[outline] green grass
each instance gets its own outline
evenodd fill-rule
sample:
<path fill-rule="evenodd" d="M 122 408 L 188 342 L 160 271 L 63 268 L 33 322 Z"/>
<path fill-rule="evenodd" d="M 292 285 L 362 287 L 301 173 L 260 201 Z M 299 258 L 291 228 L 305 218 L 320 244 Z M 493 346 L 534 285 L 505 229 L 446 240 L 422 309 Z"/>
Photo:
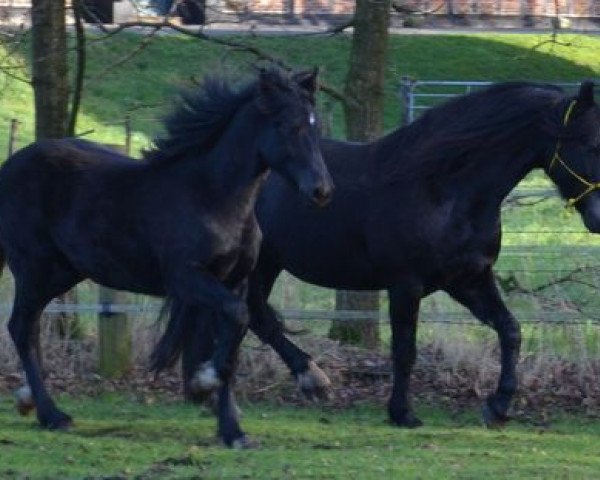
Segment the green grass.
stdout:
<path fill-rule="evenodd" d="M 69 433 L 43 432 L 29 420 L 14 416 L 9 400 L 0 401 L 0 478 L 240 478 L 263 479 L 301 478 L 325 479 L 438 478 L 596 478 L 600 469 L 598 442 L 600 435 L 600 421 L 578 416 L 567 416 L 551 419 L 549 428 L 544 429 L 525 423 L 513 423 L 501 432 L 483 429 L 475 412 L 451 413 L 437 408 L 425 407 L 418 412 L 427 426 L 413 431 L 396 429 L 386 424 L 384 407 L 365 405 L 345 410 L 321 408 L 277 407 L 265 404 L 245 406 L 244 428 L 261 442 L 261 449 L 241 452 L 222 448 L 214 439 L 215 420 L 206 413 L 198 414 L 194 406 L 172 403 L 143 404 L 116 395 L 97 399 L 61 397 L 61 404 L 77 418 L 76 427 Z"/>

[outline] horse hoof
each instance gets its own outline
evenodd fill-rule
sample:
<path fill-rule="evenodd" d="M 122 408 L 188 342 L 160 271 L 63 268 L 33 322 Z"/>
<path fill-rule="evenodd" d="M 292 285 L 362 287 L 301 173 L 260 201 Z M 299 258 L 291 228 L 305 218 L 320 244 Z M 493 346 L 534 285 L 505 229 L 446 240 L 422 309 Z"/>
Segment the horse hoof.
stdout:
<path fill-rule="evenodd" d="M 217 389 L 221 386 L 221 382 L 211 360 L 202 364 L 195 374 L 190 382 L 190 388 L 196 395 L 200 395 L 201 392 L 209 392 Z"/>
<path fill-rule="evenodd" d="M 15 391 L 16 407 L 20 415 L 25 416 L 29 414 L 33 410 L 36 408 L 35 404 L 30 387 L 27 385 L 21 387 Z"/>
<path fill-rule="evenodd" d="M 73 425 L 73 421 L 70 416 L 62 412 L 58 412 L 50 417 L 42 420 L 41 418 L 40 422 L 41 426 L 49 430 L 58 431 L 66 431 L 70 430 Z"/>
<path fill-rule="evenodd" d="M 240 450 L 252 449 L 256 449 L 260 447 L 259 441 L 250 439 L 248 436 L 244 435 L 234 440 L 228 446 L 233 449 Z"/>
<path fill-rule="evenodd" d="M 482 415 L 485 427 L 491 429 L 499 429 L 503 428 L 510 419 L 507 415 L 498 413 L 486 402 L 482 408 Z"/>
<path fill-rule="evenodd" d="M 315 362 L 311 360 L 308 363 L 308 369 L 304 372 L 297 374 L 297 383 L 300 390 L 307 398 L 311 399 L 316 397 L 321 400 L 328 400 L 331 396 L 331 382 L 326 374 L 317 366 Z"/>
<path fill-rule="evenodd" d="M 418 418 L 411 412 L 409 412 L 402 415 L 398 418 L 391 418 L 392 423 L 396 426 L 402 428 L 414 429 L 423 426 L 423 422 Z"/>

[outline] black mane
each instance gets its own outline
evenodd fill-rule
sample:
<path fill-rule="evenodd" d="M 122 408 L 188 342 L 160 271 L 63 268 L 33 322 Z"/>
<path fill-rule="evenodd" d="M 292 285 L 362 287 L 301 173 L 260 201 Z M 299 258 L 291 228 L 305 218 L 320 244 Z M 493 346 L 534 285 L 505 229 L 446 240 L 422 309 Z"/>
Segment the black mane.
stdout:
<path fill-rule="evenodd" d="M 211 150 L 228 126 L 232 118 L 241 107 L 257 96 L 258 92 L 258 79 L 235 89 L 227 80 L 217 77 L 207 77 L 197 90 L 182 93 L 181 97 L 174 110 L 164 121 L 165 135 L 154 140 L 154 146 L 144 153 L 144 158 L 152 163 L 162 163 L 175 161 L 191 153 L 195 155 L 201 155 Z M 269 73 L 281 86 L 291 88 L 291 83 L 286 74 L 276 69 L 270 69 Z"/>
<path fill-rule="evenodd" d="M 475 162 L 480 159 L 479 155 L 468 154 L 481 150 L 489 152 L 507 148 L 508 138 L 513 142 L 522 135 L 526 135 L 532 122 L 539 122 L 548 130 L 558 135 L 561 125 L 560 109 L 554 108 L 562 98 L 566 98 L 562 89 L 553 85 L 522 82 L 498 83 L 482 90 L 458 97 L 448 102 L 430 109 L 410 125 L 399 129 L 379 141 L 384 178 L 393 181 L 417 174 L 425 176 L 438 175 L 466 166 L 466 162 Z"/>

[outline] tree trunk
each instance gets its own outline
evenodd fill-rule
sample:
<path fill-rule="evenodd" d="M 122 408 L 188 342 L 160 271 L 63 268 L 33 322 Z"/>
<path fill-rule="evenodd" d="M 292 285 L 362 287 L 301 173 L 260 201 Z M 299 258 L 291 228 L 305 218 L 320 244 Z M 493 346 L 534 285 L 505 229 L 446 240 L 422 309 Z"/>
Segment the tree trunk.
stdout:
<path fill-rule="evenodd" d="M 65 137 L 67 133 L 68 121 L 69 87 L 67 56 L 67 46 L 65 16 L 65 2 L 54 0 L 33 0 L 31 13 L 32 29 L 32 80 L 35 103 L 35 132 L 36 140 Z M 61 336 L 77 337 L 81 333 L 76 314 L 63 314 L 56 317 L 52 324 Z M 76 303 L 76 291 L 72 290 L 59 298 L 59 303 Z"/>
<path fill-rule="evenodd" d="M 354 28 L 349 67 L 345 88 L 345 114 L 347 139 L 357 141 L 370 141 L 382 135 L 383 130 L 384 82 L 390 13 L 390 0 L 357 0 L 353 24 Z M 376 347 L 379 342 L 379 292 L 353 292 L 337 291 L 336 296 L 336 310 L 355 310 L 365 312 L 352 321 L 345 318 L 333 322 L 329 333 L 330 337 L 346 343 L 360 344 L 367 347 Z"/>
<path fill-rule="evenodd" d="M 35 125 L 36 140 L 51 138 L 60 138 L 65 136 L 67 127 L 69 85 L 68 81 L 67 50 L 64 1 L 48 0 L 32 0 L 32 10 L 33 66 L 32 70 L 36 120 Z"/>

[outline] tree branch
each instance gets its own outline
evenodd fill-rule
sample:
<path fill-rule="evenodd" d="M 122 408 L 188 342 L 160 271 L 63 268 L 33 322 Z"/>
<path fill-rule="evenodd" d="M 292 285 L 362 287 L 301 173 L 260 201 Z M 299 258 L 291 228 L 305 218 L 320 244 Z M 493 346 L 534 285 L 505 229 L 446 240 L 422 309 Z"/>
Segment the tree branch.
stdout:
<path fill-rule="evenodd" d="M 109 38 L 126 30 L 134 28 L 153 28 L 151 36 L 155 36 L 161 30 L 167 28 L 177 32 L 194 38 L 241 51 L 252 55 L 258 59 L 270 63 L 274 64 L 287 71 L 291 71 L 293 68 L 280 59 L 258 47 L 241 42 L 236 40 L 208 35 L 201 28 L 197 29 L 181 26 L 169 21 L 168 16 L 161 22 L 148 22 L 142 21 L 128 22 L 124 22 L 113 28 L 108 28 L 99 24 L 99 28 L 107 35 L 103 38 Z M 321 90 L 332 98 L 342 103 L 346 103 L 347 99 L 341 91 L 323 82 L 319 82 L 319 86 Z M 119 64 L 123 63 L 127 58 L 118 63 Z"/>
<path fill-rule="evenodd" d="M 72 7 L 75 20 L 76 42 L 76 65 L 75 82 L 69 115 L 67 130 L 67 136 L 75 136 L 76 125 L 82 97 L 83 93 L 84 78 L 86 67 L 86 39 L 81 12 L 81 0 L 73 0 Z"/>
<path fill-rule="evenodd" d="M 135 48 L 111 65 L 106 68 L 96 76 L 87 81 L 96 81 L 103 78 L 116 68 L 130 60 L 146 48 L 147 48 L 151 41 L 156 35 L 160 29 L 157 27 L 144 37 L 140 43 Z"/>

